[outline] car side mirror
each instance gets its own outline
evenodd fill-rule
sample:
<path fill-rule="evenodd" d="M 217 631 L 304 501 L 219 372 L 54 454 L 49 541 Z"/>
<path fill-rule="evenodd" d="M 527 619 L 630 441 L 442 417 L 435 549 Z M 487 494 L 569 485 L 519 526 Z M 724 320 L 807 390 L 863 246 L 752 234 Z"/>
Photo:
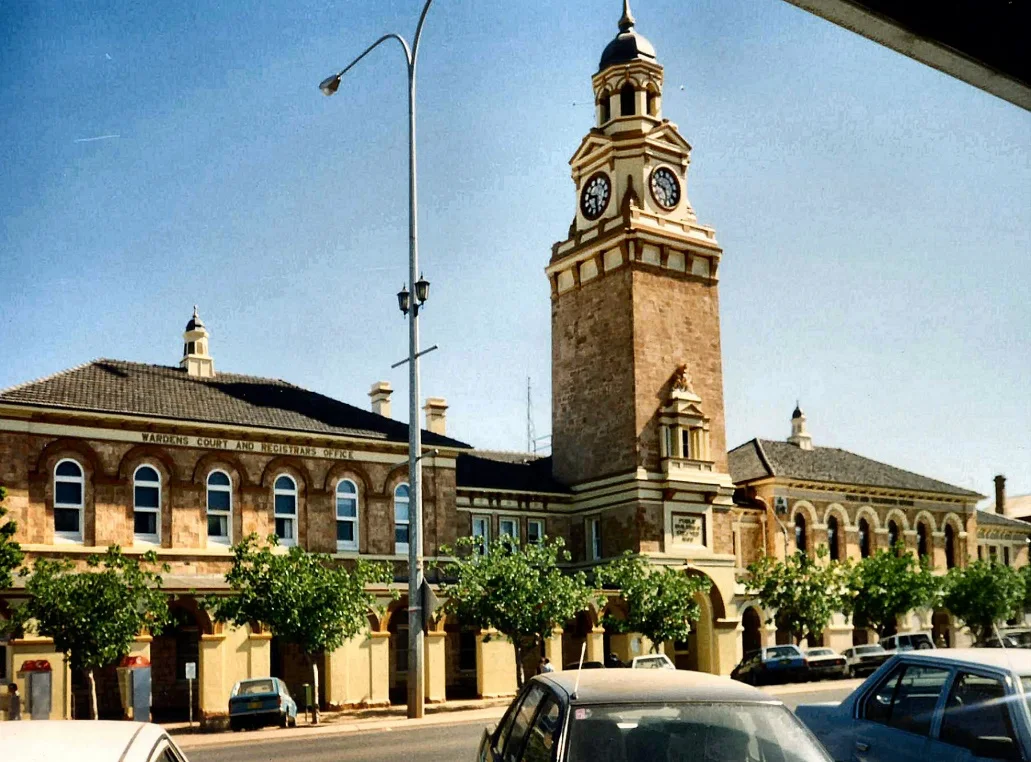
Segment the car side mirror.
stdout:
<path fill-rule="evenodd" d="M 980 758 L 1003 760 L 1014 760 L 1019 759 L 1014 739 L 1003 736 L 981 736 L 976 738 L 972 748 L 973 756 Z"/>

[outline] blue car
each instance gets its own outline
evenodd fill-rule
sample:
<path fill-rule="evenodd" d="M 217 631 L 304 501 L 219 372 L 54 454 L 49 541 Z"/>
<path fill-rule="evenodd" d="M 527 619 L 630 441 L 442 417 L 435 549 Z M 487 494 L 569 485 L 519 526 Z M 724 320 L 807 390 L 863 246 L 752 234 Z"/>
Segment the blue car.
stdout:
<path fill-rule="evenodd" d="M 229 722 L 232 730 L 238 731 L 246 727 L 256 727 L 278 723 L 281 727 L 296 726 L 297 706 L 284 683 L 276 677 L 250 679 L 237 682 L 233 687 L 229 701 Z"/>
<path fill-rule="evenodd" d="M 797 645 L 778 645 L 746 653 L 742 661 L 731 673 L 732 678 L 754 686 L 775 683 L 809 679 L 809 666 L 805 655 Z"/>

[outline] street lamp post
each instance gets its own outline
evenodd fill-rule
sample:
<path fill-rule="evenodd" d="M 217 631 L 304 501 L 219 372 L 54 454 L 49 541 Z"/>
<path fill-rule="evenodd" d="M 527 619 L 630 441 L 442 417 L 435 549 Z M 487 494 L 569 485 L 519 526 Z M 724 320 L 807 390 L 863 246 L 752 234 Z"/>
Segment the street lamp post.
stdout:
<path fill-rule="evenodd" d="M 336 92 L 344 75 L 370 52 L 388 39 L 397 40 L 404 50 L 408 77 L 409 135 L 409 282 L 414 292 L 414 300 L 407 295 L 407 287 L 398 295 L 399 305 L 409 320 L 409 493 L 409 609 L 408 718 L 422 718 L 424 711 L 424 671 L 423 664 L 424 646 L 422 592 L 424 574 L 422 524 L 421 431 L 419 420 L 419 401 L 420 391 L 418 309 L 428 295 L 429 283 L 419 274 L 417 238 L 416 133 L 416 62 L 423 27 L 432 0 L 427 0 L 421 12 L 412 46 L 400 35 L 393 33 L 382 36 L 336 74 L 325 79 L 319 89 L 328 96 Z"/>

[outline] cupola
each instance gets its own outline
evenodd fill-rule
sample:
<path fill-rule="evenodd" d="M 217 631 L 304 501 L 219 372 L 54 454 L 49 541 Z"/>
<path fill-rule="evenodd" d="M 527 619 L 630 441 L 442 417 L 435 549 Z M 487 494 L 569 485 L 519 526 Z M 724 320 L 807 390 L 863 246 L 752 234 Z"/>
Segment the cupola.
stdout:
<path fill-rule="evenodd" d="M 599 71 L 593 76 L 598 128 L 604 128 L 621 118 L 651 119 L 656 124 L 661 118 L 661 94 L 663 71 L 656 59 L 655 49 L 649 41 L 635 30 L 635 21 L 629 6 L 629 0 L 623 0 L 623 12 L 618 23 L 619 33 L 606 45 L 599 62 Z M 616 122 L 620 129 L 647 129 L 641 124 L 635 125 Z"/>
<path fill-rule="evenodd" d="M 186 325 L 183 336 L 184 340 L 183 357 L 180 362 L 180 367 L 186 371 L 188 375 L 203 378 L 210 378 L 215 376 L 213 360 L 208 352 L 208 346 L 209 334 L 198 314 L 197 308 L 195 304 L 192 316 Z"/>
<path fill-rule="evenodd" d="M 813 450 L 812 439 L 806 429 L 806 417 L 796 400 L 796 407 L 793 412 L 791 421 L 792 433 L 787 442 L 795 445 L 804 450 Z"/>

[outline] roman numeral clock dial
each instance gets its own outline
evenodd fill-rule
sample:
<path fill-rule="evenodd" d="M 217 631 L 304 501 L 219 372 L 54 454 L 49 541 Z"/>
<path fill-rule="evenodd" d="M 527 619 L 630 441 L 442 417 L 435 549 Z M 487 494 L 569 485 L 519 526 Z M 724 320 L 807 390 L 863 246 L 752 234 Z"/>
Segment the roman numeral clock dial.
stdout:
<path fill-rule="evenodd" d="M 590 177 L 583 186 L 580 199 L 580 211 L 587 220 L 597 220 L 607 207 L 611 194 L 611 185 L 609 179 L 605 173 L 599 172 Z"/>

